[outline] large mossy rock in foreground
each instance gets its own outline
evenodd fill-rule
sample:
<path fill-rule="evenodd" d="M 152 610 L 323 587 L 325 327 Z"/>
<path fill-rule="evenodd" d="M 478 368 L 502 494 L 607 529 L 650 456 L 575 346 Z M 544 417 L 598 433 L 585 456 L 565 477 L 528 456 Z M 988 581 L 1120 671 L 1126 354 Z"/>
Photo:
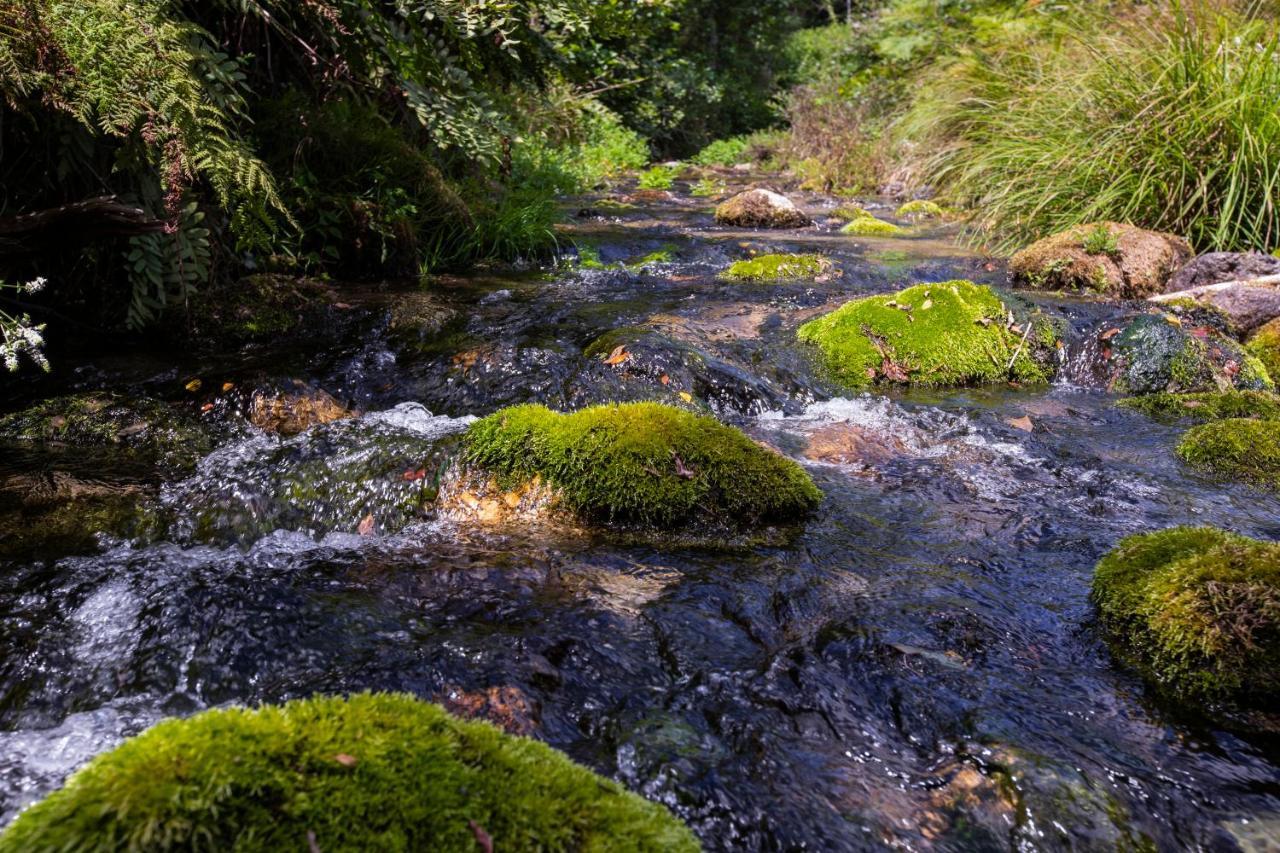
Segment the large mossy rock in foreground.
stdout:
<path fill-rule="evenodd" d="M 559 414 L 539 405 L 523 405 L 502 410 L 472 425 L 465 437 L 467 461 L 511 484 L 539 478 L 551 486 L 565 507 L 589 520 L 613 520 L 665 526 L 702 521 L 733 527 L 794 519 L 816 506 L 822 496 L 805 471 L 793 461 L 759 445 L 739 431 L 710 418 L 653 402 L 595 406 L 570 414 Z"/>
<path fill-rule="evenodd" d="M 1225 701 L 1274 710 L 1280 702 L 1280 544 L 1258 541 L 1211 528 L 1178 528 L 1126 538 L 1096 566 L 1092 595 L 1116 653 L 1153 683 L 1177 698 L 1210 703 Z"/>
<path fill-rule="evenodd" d="M 1130 299 L 1143 298 L 1161 292 L 1172 275 L 1194 256 L 1190 246 L 1183 238 L 1113 222 L 1103 222 L 1076 226 L 1041 240 L 1015 254 L 1009 262 L 1009 272 L 1015 282 L 1035 289 L 1083 291 Z"/>
<path fill-rule="evenodd" d="M 698 850 L 694 836 L 664 809 L 579 766 L 542 743 L 507 735 L 487 723 L 458 721 L 441 709 L 408 696 L 363 694 L 346 699 L 319 698 L 250 710 L 236 708 L 206 712 L 189 719 L 166 721 L 92 761 L 57 792 L 24 813 L 0 837 L 0 851 L 123 850 L 404 850 L 477 851 L 486 835 L 502 851 Z"/>
<path fill-rule="evenodd" d="M 1044 316 L 1026 316 L 1011 323 L 1009 309 L 993 289 L 962 280 L 931 284 L 921 284 L 891 295 L 874 296 L 850 302 L 837 310 L 799 327 L 799 339 L 818 346 L 832 372 L 842 381 L 856 388 L 883 382 L 938 386 L 979 384 L 1007 381 L 1047 381 L 1051 376 L 1051 360 L 1057 341 L 1054 325 Z"/>
<path fill-rule="evenodd" d="M 795 206 L 792 201 L 779 193 L 765 189 L 752 189 L 733 197 L 716 208 L 715 219 L 719 224 L 750 228 L 799 228 L 811 225 L 813 221 Z"/>
<path fill-rule="evenodd" d="M 1189 464 L 1223 478 L 1251 483 L 1266 488 L 1280 490 L 1280 420 L 1262 420 L 1235 418 L 1211 421 L 1189 430 L 1177 447 L 1178 456 Z"/>

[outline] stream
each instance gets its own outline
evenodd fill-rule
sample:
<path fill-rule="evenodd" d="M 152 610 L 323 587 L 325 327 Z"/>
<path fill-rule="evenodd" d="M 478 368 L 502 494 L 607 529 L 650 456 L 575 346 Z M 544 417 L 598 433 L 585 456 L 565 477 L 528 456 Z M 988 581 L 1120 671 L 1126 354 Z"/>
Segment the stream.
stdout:
<path fill-rule="evenodd" d="M 343 291 L 341 320 L 282 348 L 246 348 L 212 364 L 153 354 L 97 360 L 69 373 L 63 390 L 110 388 L 179 400 L 193 375 L 212 385 L 301 378 L 366 413 L 285 438 L 228 425 L 193 474 L 155 480 L 97 452 L 3 450 L 0 477 L 71 475 L 144 492 L 165 524 L 153 542 L 102 537 L 96 546 L 6 560 L 0 594 L 0 820 L 45 795 L 87 760 L 163 717 L 224 705 L 366 690 L 407 691 L 540 739 L 678 813 L 711 850 L 959 850 L 1272 849 L 1280 831 L 1280 727 L 1247 735 L 1158 700 L 1107 654 L 1088 597 L 1094 563 L 1124 535 L 1182 524 L 1209 524 L 1280 540 L 1280 496 L 1212 480 L 1183 468 L 1172 451 L 1182 430 L 1122 409 L 1090 379 L 1087 346 L 1068 344 L 1059 382 L 1046 386 L 854 394 L 833 384 L 795 340 L 796 326 L 857 296 L 957 278 L 1002 284 L 1003 264 L 960 247 L 950 226 L 914 227 L 906 238 L 849 238 L 821 214 L 838 200 L 789 192 L 820 224 L 804 231 L 746 232 L 714 225 L 710 203 L 679 181 L 671 193 L 624 190 L 566 201 L 565 242 L 595 249 L 605 269 L 575 267 L 571 248 L 555 267 L 440 277 L 428 288 L 364 286 Z M 527 400 L 566 410 L 609 400 L 686 398 L 803 463 L 826 498 L 807 523 L 754 542 L 713 546 L 679 537 L 612 537 L 607 531 L 481 523 L 441 512 L 424 518 L 402 509 L 416 482 L 401 476 L 478 416 Z M 839 269 L 828 280 L 764 284 L 722 283 L 715 273 L 752 251 L 822 251 Z M 1080 340 L 1132 307 L 1037 296 Z M 594 352 L 624 343 L 631 358 L 613 366 Z"/>

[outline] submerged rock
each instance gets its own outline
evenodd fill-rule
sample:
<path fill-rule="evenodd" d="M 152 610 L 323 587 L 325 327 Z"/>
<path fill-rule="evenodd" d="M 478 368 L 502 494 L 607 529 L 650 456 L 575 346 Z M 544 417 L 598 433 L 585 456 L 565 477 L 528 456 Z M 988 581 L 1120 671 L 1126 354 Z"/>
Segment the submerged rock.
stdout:
<path fill-rule="evenodd" d="M 738 227 L 761 228 L 799 228 L 811 225 L 813 221 L 797 208 L 791 200 L 780 194 L 768 189 L 752 189 L 733 197 L 716 208 L 715 219 L 720 224 Z"/>
<path fill-rule="evenodd" d="M 1274 386 L 1265 368 L 1256 358 L 1248 354 L 1239 344 L 1210 327 L 1192 327 L 1176 318 L 1158 315 L 1140 315 L 1126 325 L 1106 330 L 1100 334 L 1105 339 L 1099 351 L 1109 388 L 1125 394 L 1147 394 L 1163 392 L 1196 392 L 1230 390 L 1272 390 Z"/>
<path fill-rule="evenodd" d="M 287 436 L 296 435 L 314 426 L 353 417 L 354 413 L 328 393 L 295 379 L 292 383 L 278 387 L 268 387 L 255 390 L 251 395 L 248 407 L 248 419 L 255 426 L 262 430 Z"/>
<path fill-rule="evenodd" d="M 216 350 L 248 344 L 276 344 L 306 336 L 331 333 L 334 327 L 333 317 L 336 298 L 331 288 L 315 280 L 277 274 L 257 274 L 227 286 L 198 292 L 192 299 L 187 314 L 187 324 L 182 330 L 184 343 L 193 343 L 198 347 Z"/>
<path fill-rule="evenodd" d="M 1174 293 L 1212 284 L 1280 274 L 1280 258 L 1258 253 L 1211 252 L 1197 257 L 1185 265 L 1172 276 L 1164 288 L 1164 293 Z"/>
<path fill-rule="evenodd" d="M 91 553 L 98 550 L 100 536 L 107 536 L 146 541 L 159 534 L 159 519 L 151 503 L 148 491 L 136 485 L 115 485 L 80 479 L 62 470 L 10 476 L 0 479 L 0 559 L 58 558 L 69 555 Z"/>
<path fill-rule="evenodd" d="M 126 848 L 179 848 L 284 850 L 310 847 L 319 850 L 418 849 L 471 850 L 486 848 L 497 838 L 504 849 L 598 850 L 624 839 L 638 849 L 697 851 L 694 835 L 663 808 L 580 766 L 544 744 L 508 735 L 485 723 L 458 721 L 440 708 L 407 695 L 361 694 L 346 698 L 320 697 L 256 709 L 230 708 L 204 712 L 186 720 L 167 720 L 89 763 L 61 789 L 24 813 L 0 835 L 0 850 L 88 849 L 109 838 Z"/>
<path fill-rule="evenodd" d="M 977 384 L 1007 381 L 1046 381 L 1051 377 L 1058 332 L 1046 317 L 1023 310 L 1019 319 L 992 289 L 963 280 L 918 285 L 891 295 L 875 296 L 849 302 L 835 311 L 799 327 L 799 340 L 816 345 L 830 369 L 840 380 L 853 387 L 864 387 L 881 382 L 932 386 Z"/>
<path fill-rule="evenodd" d="M 1131 299 L 1143 298 L 1161 292 L 1172 275 L 1193 256 L 1189 243 L 1180 237 L 1113 222 L 1104 222 L 1076 226 L 1032 244 L 1014 255 L 1009 264 L 1010 276 L 1015 283 L 1035 289 L 1084 291 Z"/>
<path fill-rule="evenodd" d="M 49 399 L 19 412 L 0 417 L 0 440 L 52 446 L 101 447 L 117 449 L 148 463 L 171 469 L 189 468 L 210 449 L 210 438 L 200 422 L 177 407 L 151 398 L 130 398 L 116 393 L 96 392 Z"/>
<path fill-rule="evenodd" d="M 1212 421 L 1191 429 L 1178 444 L 1177 453 L 1188 464 L 1224 478 L 1246 482 L 1272 489 L 1280 489 L 1280 420 L 1225 419 Z"/>
<path fill-rule="evenodd" d="M 817 505 L 822 495 L 799 464 L 757 444 L 742 433 L 711 418 L 650 402 L 591 407 L 571 414 L 560 414 L 535 404 L 504 409 L 471 426 L 465 437 L 467 462 L 512 485 L 540 478 L 558 492 L 558 503 L 586 520 L 615 521 L 664 526 L 704 522 L 719 526 L 740 527 L 799 518 Z"/>
<path fill-rule="evenodd" d="M 1209 704 L 1223 701 L 1274 709 L 1280 700 L 1280 544 L 1251 539 L 1214 528 L 1179 528 L 1129 537 L 1102 559 L 1095 571 L 1092 596 L 1115 653 L 1157 687 L 1178 698 Z"/>

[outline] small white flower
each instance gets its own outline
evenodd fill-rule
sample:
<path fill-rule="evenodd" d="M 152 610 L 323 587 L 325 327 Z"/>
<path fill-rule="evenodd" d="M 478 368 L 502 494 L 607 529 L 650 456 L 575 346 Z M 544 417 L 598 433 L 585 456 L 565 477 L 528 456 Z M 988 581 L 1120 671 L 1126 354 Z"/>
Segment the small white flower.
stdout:
<path fill-rule="evenodd" d="M 27 283 L 24 288 L 27 293 L 32 294 L 40 292 L 48 282 L 44 277 L 37 277 L 37 278 Z"/>
<path fill-rule="evenodd" d="M 5 367 L 11 372 L 16 372 L 18 368 L 17 353 L 8 348 L 6 348 L 4 352 L 4 357 Z"/>

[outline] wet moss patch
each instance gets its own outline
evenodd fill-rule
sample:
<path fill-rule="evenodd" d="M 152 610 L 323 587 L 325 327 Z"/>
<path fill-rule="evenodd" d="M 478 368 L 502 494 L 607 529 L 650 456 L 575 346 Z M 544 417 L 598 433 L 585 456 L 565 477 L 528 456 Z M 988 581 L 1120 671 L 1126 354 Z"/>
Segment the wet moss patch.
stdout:
<path fill-rule="evenodd" d="M 731 281 L 757 282 L 766 281 L 813 279 L 831 270 L 831 262 L 822 256 L 814 254 L 766 254 L 751 259 L 736 262 L 720 274 L 720 278 Z"/>
<path fill-rule="evenodd" d="M 896 236 L 903 233 L 903 229 L 895 224 L 882 220 L 868 214 L 854 219 L 841 228 L 841 234 L 857 236 Z"/>
<path fill-rule="evenodd" d="M 488 723 L 458 721 L 437 706 L 403 695 L 359 695 L 346 699 L 316 698 L 253 710 L 230 708 L 163 722 L 91 762 L 57 792 L 22 814 L 0 837 L 0 851 L 114 849 L 290 850 L 311 848 L 323 850 L 477 850 L 479 837 L 494 838 L 508 850 L 699 849 L 693 834 L 661 806 L 646 801 L 539 742 L 507 735 Z"/>
<path fill-rule="evenodd" d="M 1246 351 L 1261 362 L 1273 380 L 1280 378 L 1280 317 L 1267 323 L 1253 333 L 1246 346 Z"/>
<path fill-rule="evenodd" d="M 1120 400 L 1117 405 L 1142 413 L 1159 420 L 1205 422 L 1236 418 L 1280 419 L 1280 397 L 1273 393 L 1253 391 L 1226 391 L 1190 394 L 1160 393 Z"/>
<path fill-rule="evenodd" d="M 1183 438 L 1177 448 L 1177 454 L 1188 464 L 1227 479 L 1241 481 L 1272 489 L 1280 489 L 1280 421 L 1244 419 L 1216 420 L 1193 428 Z"/>
<path fill-rule="evenodd" d="M 943 208 L 935 202 L 926 200 L 915 200 L 904 203 L 897 209 L 896 216 L 903 218 L 915 219 L 940 218 L 945 214 Z"/>
<path fill-rule="evenodd" d="M 835 311 L 803 325 L 798 331 L 799 340 L 816 345 L 837 378 L 854 387 L 865 387 L 880 381 L 919 385 L 964 385 L 1008 381 L 1047 381 L 1051 375 L 1048 353 L 1056 344 L 1057 332 L 1047 318 L 1035 314 L 1015 323 L 1009 321 L 1010 310 L 992 289 L 959 279 L 942 283 L 917 285 L 892 295 L 874 296 L 850 302 Z"/>
<path fill-rule="evenodd" d="M 509 482 L 542 479 L 556 488 L 566 508 L 586 518 L 672 526 L 699 521 L 738 526 L 796 519 L 817 505 L 822 496 L 805 471 L 793 461 L 760 446 L 739 431 L 711 418 L 657 403 L 632 403 L 592 407 L 564 415 L 535 404 L 504 409 L 472 425 L 465 437 L 467 461 Z"/>
<path fill-rule="evenodd" d="M 1229 701 L 1264 707 L 1280 700 L 1280 545 L 1247 538 L 1213 528 L 1180 528 L 1128 537 L 1104 558 L 1095 569 L 1092 595 L 1115 652 L 1157 686 L 1178 697 L 1203 702 Z"/>

